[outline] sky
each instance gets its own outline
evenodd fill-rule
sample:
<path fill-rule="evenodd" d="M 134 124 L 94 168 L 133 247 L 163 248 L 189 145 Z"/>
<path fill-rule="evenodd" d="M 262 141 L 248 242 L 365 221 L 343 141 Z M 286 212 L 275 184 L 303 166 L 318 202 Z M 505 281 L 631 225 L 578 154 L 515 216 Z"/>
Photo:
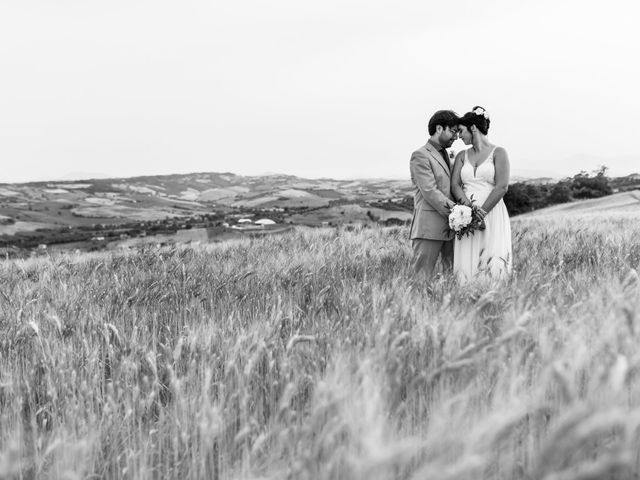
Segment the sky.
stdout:
<path fill-rule="evenodd" d="M 313 178 L 408 178 L 410 153 L 427 141 L 427 121 L 435 110 L 450 108 L 461 114 L 480 104 L 491 113 L 490 141 L 507 149 L 514 176 L 565 176 L 607 165 L 612 176 L 640 172 L 640 155 L 634 139 L 640 128 L 640 30 L 636 25 L 640 7 L 638 0 L 486 0 L 430 1 L 324 0 L 220 1 L 188 0 L 0 0 L 0 183 L 110 176 L 117 177 L 197 172 L 230 172 L 249 175 L 281 173 Z M 458 141 L 453 150 L 464 148 Z"/>

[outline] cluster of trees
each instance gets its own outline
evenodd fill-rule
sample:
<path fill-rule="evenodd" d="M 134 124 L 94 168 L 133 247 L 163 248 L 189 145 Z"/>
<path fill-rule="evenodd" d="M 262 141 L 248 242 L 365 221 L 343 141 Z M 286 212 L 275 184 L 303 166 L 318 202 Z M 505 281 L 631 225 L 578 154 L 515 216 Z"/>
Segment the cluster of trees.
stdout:
<path fill-rule="evenodd" d="M 590 174 L 584 171 L 571 177 L 553 184 L 536 184 L 524 182 L 511 184 L 504 200 L 510 215 L 517 215 L 548 206 L 567 202 L 577 199 L 585 199 L 602 197 L 613 193 L 610 179 L 606 174 L 608 168 L 603 166 L 598 170 Z"/>

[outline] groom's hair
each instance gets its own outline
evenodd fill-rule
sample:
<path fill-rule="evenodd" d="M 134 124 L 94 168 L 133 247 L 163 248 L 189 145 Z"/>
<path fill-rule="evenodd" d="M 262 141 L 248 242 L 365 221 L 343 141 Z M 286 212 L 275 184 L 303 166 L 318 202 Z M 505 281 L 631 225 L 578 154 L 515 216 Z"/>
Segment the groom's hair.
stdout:
<path fill-rule="evenodd" d="M 445 130 L 447 126 L 448 127 L 453 127 L 457 126 L 459 118 L 455 112 L 451 110 L 441 110 L 434 113 L 430 119 L 428 125 L 428 131 L 431 136 L 435 134 L 437 125 L 441 125 Z"/>

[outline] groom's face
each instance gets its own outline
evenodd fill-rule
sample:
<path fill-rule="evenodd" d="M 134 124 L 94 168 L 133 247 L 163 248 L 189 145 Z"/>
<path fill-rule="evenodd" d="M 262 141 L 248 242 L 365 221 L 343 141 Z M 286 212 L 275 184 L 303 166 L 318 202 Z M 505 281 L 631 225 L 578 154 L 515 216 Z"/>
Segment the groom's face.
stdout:
<path fill-rule="evenodd" d="M 450 148 L 457 138 L 458 134 L 456 127 L 448 127 L 448 126 L 442 130 L 438 139 L 441 146 L 445 148 Z"/>

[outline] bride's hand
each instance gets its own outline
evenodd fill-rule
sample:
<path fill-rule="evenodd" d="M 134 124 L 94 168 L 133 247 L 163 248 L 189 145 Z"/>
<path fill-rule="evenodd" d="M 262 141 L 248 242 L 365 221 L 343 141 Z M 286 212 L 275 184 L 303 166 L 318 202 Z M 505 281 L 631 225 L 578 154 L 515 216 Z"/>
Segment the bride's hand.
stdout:
<path fill-rule="evenodd" d="M 478 207 L 477 212 L 479 217 L 483 220 L 484 220 L 487 214 L 487 213 L 482 207 Z"/>

